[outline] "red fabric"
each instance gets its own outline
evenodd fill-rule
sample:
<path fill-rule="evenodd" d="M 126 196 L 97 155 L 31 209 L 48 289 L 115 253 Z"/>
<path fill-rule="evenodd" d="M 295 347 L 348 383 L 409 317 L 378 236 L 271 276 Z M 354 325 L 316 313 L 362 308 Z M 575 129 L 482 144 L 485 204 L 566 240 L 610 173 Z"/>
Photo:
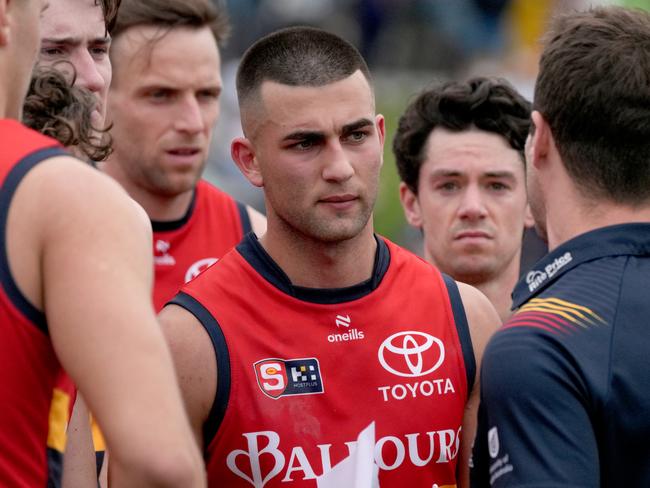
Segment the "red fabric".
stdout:
<path fill-rule="evenodd" d="M 288 296 L 265 280 L 236 250 L 182 289 L 205 307 L 217 321 L 223 331 L 229 353 L 231 372 L 230 398 L 221 427 L 207 449 L 206 460 L 210 487 L 316 487 L 315 477 L 348 455 L 348 446 L 371 421 L 376 421 L 376 459 L 380 462 L 380 486 L 426 486 L 455 484 L 459 432 L 468 395 L 464 360 L 447 290 L 439 271 L 388 241 L 391 259 L 389 267 L 377 289 L 359 299 L 335 304 L 315 304 Z M 299 360 L 318 359 L 318 373 L 306 370 L 307 383 L 320 375 L 323 393 L 284 395 L 281 389 L 298 373 L 281 360 Z M 385 347 L 390 342 L 393 350 L 410 349 L 410 357 Z M 431 335 L 442 343 L 431 342 Z M 273 364 L 285 364 L 279 370 Z"/>
<path fill-rule="evenodd" d="M 178 291 L 184 283 L 224 255 L 229 250 L 239 243 L 243 236 L 242 225 L 236 201 L 230 196 L 201 179 L 197 185 L 195 206 L 189 220 L 176 230 L 154 232 L 153 240 L 155 268 L 154 303 L 156 311 L 160 310 Z"/>
<path fill-rule="evenodd" d="M 55 376 L 60 369 L 48 335 L 26 316 L 23 309 L 8 296 L 8 287 L 12 279 L 3 274 L 2 285 L 0 292 L 0 386 L 5 395 L 0 402 L 0 487 L 35 487 L 46 486 L 46 442 L 48 426 L 48 416 Z M 22 158 L 37 150 L 58 145 L 54 141 L 24 127 L 15 121 L 0 120 L 0 182 L 3 192 L 10 191 L 4 187 L 6 176 Z M 6 239 L 6 228 L 1 228 L 1 238 Z M 6 217 L 7 208 L 0 211 Z"/>

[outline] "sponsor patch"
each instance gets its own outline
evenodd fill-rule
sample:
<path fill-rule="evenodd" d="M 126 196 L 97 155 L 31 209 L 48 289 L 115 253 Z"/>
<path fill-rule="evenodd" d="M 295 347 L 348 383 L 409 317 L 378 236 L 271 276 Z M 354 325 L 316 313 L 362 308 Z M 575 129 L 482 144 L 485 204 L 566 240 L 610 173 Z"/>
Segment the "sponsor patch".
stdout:
<path fill-rule="evenodd" d="M 254 363 L 254 367 L 258 384 L 263 393 L 272 398 L 277 399 L 282 396 L 314 394 L 324 393 L 324 388 L 319 363 L 316 358 L 307 358 L 286 360 L 273 358 L 259 361 Z"/>
<path fill-rule="evenodd" d="M 555 258 L 553 262 L 545 266 L 543 270 L 540 269 L 529 271 L 526 277 L 526 282 L 531 293 L 538 288 L 573 260 L 573 258 L 570 252 L 567 252 L 563 255 Z"/>

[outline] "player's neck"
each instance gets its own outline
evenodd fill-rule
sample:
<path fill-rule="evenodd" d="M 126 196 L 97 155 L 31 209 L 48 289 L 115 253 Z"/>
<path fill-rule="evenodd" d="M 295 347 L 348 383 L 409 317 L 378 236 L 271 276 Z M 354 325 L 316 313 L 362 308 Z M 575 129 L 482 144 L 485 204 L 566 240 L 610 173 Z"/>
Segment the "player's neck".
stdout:
<path fill-rule="evenodd" d="M 553 250 L 560 245 L 577 236 L 596 229 L 613 225 L 636 222 L 650 222 L 650 205 L 646 204 L 638 207 L 633 207 L 600 200 L 596 202 L 587 202 L 583 200 L 575 203 L 572 207 L 562 209 L 553 204 L 547 205 L 546 219 L 549 250 Z"/>
<path fill-rule="evenodd" d="M 473 285 L 482 292 L 489 300 L 497 311 L 502 321 L 505 322 L 511 315 L 511 307 L 512 301 L 511 294 L 519 278 L 519 263 L 520 257 L 518 253 L 516 258 L 512 260 L 506 269 L 502 272 L 491 278 L 479 283 Z"/>
<path fill-rule="evenodd" d="M 286 274 L 294 285 L 312 288 L 342 288 L 356 285 L 369 279 L 372 275 L 377 247 L 371 221 L 362 232 L 352 239 L 335 243 L 328 243 L 312 239 L 279 229 L 270 224 L 266 233 L 260 240 L 261 245 Z"/>
<path fill-rule="evenodd" d="M 187 213 L 191 204 L 194 191 L 194 189 L 172 197 L 165 197 L 157 195 L 137 189 L 134 193 L 129 192 L 132 197 L 142 206 L 151 220 L 158 222 L 172 222 L 182 219 Z"/>
<path fill-rule="evenodd" d="M 120 165 L 114 164 L 110 162 L 102 162 L 97 165 L 100 170 L 110 176 L 118 182 L 136 202 L 140 204 L 152 221 L 169 222 L 182 219 L 186 214 L 192 201 L 194 188 L 182 193 L 172 196 L 161 195 L 153 193 L 133 183 L 121 170 Z"/>

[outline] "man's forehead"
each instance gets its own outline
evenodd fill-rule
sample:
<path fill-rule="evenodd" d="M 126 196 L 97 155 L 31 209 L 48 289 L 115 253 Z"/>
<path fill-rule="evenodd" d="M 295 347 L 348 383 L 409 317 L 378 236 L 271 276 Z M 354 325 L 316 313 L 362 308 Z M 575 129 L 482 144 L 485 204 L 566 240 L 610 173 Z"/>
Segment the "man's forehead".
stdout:
<path fill-rule="evenodd" d="M 107 36 L 103 12 L 99 4 L 95 4 L 94 0 L 50 0 L 48 8 L 43 12 L 41 20 L 41 34 L 43 38 L 90 39 L 103 39 Z"/>
<path fill-rule="evenodd" d="M 140 84 L 163 82 L 176 86 L 221 86 L 220 58 L 217 46 L 209 28 L 185 31 L 180 28 L 167 29 L 156 26 L 134 26 L 119 34 L 113 41 L 111 56 L 114 71 L 118 73 L 123 72 L 131 78 L 138 76 Z"/>

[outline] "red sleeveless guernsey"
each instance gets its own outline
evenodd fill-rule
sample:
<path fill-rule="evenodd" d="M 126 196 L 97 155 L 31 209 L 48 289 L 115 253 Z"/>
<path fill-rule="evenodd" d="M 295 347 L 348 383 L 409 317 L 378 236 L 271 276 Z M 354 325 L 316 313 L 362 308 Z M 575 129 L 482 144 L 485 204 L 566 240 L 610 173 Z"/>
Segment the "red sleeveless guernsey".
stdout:
<path fill-rule="evenodd" d="M 0 487 L 43 487 L 46 482 L 46 442 L 48 426 L 48 416 L 55 377 L 60 368 L 50 341 L 45 316 L 30 303 L 19 290 L 11 274 L 7 257 L 7 219 L 11 202 L 16 189 L 28 171 L 41 161 L 53 156 L 63 154 L 56 141 L 41 135 L 12 120 L 0 120 L 0 244 L 2 248 L 0 255 L 0 387 L 6 396 L 0 402 Z"/>
<path fill-rule="evenodd" d="M 152 221 L 154 234 L 153 238 L 155 269 L 154 305 L 157 312 L 176 294 L 183 284 L 189 281 L 220 258 L 228 251 L 239 243 L 244 235 L 251 230 L 249 217 L 245 206 L 204 180 L 200 180 L 197 185 L 192 203 L 186 215 L 178 221 L 168 222 Z"/>
<path fill-rule="evenodd" d="M 217 358 L 218 382 L 215 402 L 204 431 L 208 477 L 210 487 L 316 487 L 315 478 L 348 455 L 359 433 L 373 420 L 376 424 L 375 461 L 380 469 L 379 479 L 381 487 L 424 487 L 454 485 L 462 417 L 476 367 L 463 306 L 455 283 L 418 257 L 379 237 L 372 279 L 350 288 L 327 290 L 295 287 L 251 234 L 238 247 L 192 282 L 172 302 L 193 312 L 211 336 Z"/>

